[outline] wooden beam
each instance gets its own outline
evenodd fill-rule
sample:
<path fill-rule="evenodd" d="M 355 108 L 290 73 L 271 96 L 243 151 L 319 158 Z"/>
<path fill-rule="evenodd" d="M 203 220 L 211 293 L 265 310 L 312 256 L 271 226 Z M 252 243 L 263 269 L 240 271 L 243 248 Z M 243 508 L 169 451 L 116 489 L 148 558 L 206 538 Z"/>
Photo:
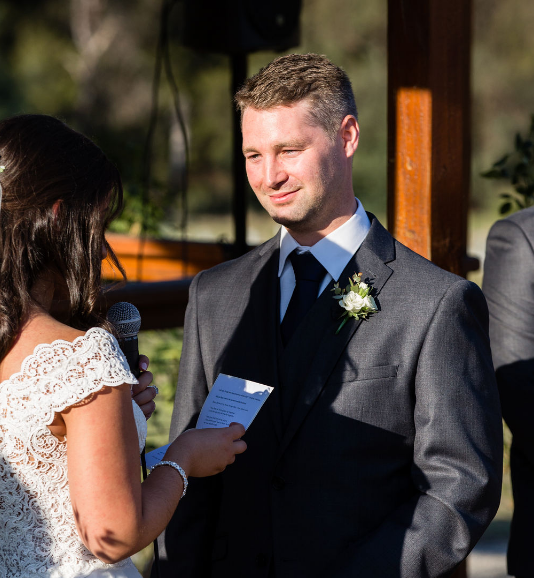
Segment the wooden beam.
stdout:
<path fill-rule="evenodd" d="M 107 239 L 124 268 L 129 281 L 165 281 L 191 277 L 201 271 L 212 267 L 234 256 L 234 245 L 222 243 L 209 243 L 167 240 L 163 239 L 142 239 L 124 235 L 108 234 Z M 103 264 L 103 278 L 109 281 L 121 279 L 106 260 Z"/>
<path fill-rule="evenodd" d="M 388 0 L 388 227 L 397 239 L 440 266 L 463 276 L 477 266 L 476 260 L 466 258 L 467 230 L 467 205 L 470 177 L 470 83 L 471 0 Z"/>
<path fill-rule="evenodd" d="M 142 321 L 141 330 L 165 329 L 183 326 L 188 298 L 189 288 L 192 278 L 172 281 L 154 282 L 140 282 L 128 283 L 121 287 L 112 288 L 108 291 L 104 290 L 97 301 L 96 311 L 105 318 L 108 308 L 115 303 L 124 301 L 134 304 L 140 312 Z M 65 323 L 69 323 L 69 309 L 67 301 L 53 301 L 51 312 L 56 318 Z"/>
<path fill-rule="evenodd" d="M 185 312 L 188 301 L 188 293 L 192 278 L 172 281 L 154 282 L 140 282 L 128 283 L 123 287 L 103 293 L 98 304 L 99 312 L 104 315 L 112 304 L 124 301 L 134 304 L 140 312 L 142 322 L 141 326 L 142 330 L 182 327 L 184 323 Z"/>
<path fill-rule="evenodd" d="M 395 209 L 392 222 L 395 227 L 395 233 L 403 237 L 402 241 L 416 252 L 429 258 L 431 254 L 431 234 L 429 224 L 431 220 L 431 156 L 432 132 L 431 128 L 432 112 L 432 95 L 428 89 L 414 88 L 402 88 L 398 90 L 396 101 L 396 112 L 397 124 L 395 154 L 396 177 L 401 172 L 402 178 L 396 178 Z M 416 206 L 417 212 L 413 213 Z"/>

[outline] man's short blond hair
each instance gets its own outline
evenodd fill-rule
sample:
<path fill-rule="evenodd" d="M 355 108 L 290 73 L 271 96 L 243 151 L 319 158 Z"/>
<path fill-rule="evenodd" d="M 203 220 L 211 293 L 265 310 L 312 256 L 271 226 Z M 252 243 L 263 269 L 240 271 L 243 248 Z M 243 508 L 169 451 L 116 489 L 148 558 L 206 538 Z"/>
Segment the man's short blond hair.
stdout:
<path fill-rule="evenodd" d="M 357 109 L 350 80 L 345 72 L 322 55 L 310 53 L 302 55 L 292 54 L 280 57 L 274 60 L 245 82 L 235 95 L 235 102 L 242 116 L 246 108 L 251 107 L 258 110 L 266 110 L 278 106 L 290 106 L 304 99 L 310 103 L 310 115 L 313 121 L 324 129 L 331 138 L 335 138 L 344 117 L 352 114 L 357 120 Z"/>

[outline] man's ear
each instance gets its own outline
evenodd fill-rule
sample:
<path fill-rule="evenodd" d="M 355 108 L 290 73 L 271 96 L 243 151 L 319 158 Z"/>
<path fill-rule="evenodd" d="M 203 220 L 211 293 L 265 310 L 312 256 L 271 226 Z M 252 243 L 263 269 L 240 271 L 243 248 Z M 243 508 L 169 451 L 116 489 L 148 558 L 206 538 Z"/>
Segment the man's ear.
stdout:
<path fill-rule="evenodd" d="M 343 120 L 341 124 L 339 133 L 343 142 L 343 147 L 347 158 L 351 158 L 354 154 L 358 146 L 359 140 L 359 134 L 360 132 L 358 123 L 356 119 L 353 115 L 347 115 Z"/>

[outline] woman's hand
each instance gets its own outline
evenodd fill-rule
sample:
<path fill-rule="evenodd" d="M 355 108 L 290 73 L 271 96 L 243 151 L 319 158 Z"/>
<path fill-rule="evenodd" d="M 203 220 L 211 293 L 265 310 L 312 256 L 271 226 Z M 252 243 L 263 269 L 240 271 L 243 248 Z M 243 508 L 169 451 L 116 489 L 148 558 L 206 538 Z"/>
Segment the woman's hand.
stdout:
<path fill-rule="evenodd" d="M 149 363 L 149 357 L 140 354 L 139 361 L 139 366 L 141 373 L 138 379 L 139 383 L 132 386 L 132 398 L 139 406 L 143 412 L 147 420 L 150 418 L 156 407 L 155 401 L 154 400 L 157 394 L 157 391 L 155 387 L 150 385 L 152 381 L 153 377 L 152 373 L 147 370 Z"/>
<path fill-rule="evenodd" d="M 243 453 L 246 449 L 246 443 L 240 439 L 245 433 L 245 429 L 241 424 L 233 423 L 229 427 L 221 428 L 195 429 L 188 430 L 183 433 L 171 444 L 166 453 L 164 459 L 175 461 L 183 468 L 188 476 L 197 477 L 204 477 L 214 475 L 223 471 L 227 466 L 235 461 L 236 454 Z"/>

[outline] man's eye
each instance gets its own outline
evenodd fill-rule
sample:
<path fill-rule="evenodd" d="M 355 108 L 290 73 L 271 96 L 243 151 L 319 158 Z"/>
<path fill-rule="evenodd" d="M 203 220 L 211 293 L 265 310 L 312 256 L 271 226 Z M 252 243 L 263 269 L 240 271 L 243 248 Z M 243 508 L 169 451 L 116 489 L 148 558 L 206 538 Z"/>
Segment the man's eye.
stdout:
<path fill-rule="evenodd" d="M 247 162 L 248 161 L 255 161 L 259 159 L 260 157 L 260 155 L 258 154 L 253 154 L 246 157 Z"/>

